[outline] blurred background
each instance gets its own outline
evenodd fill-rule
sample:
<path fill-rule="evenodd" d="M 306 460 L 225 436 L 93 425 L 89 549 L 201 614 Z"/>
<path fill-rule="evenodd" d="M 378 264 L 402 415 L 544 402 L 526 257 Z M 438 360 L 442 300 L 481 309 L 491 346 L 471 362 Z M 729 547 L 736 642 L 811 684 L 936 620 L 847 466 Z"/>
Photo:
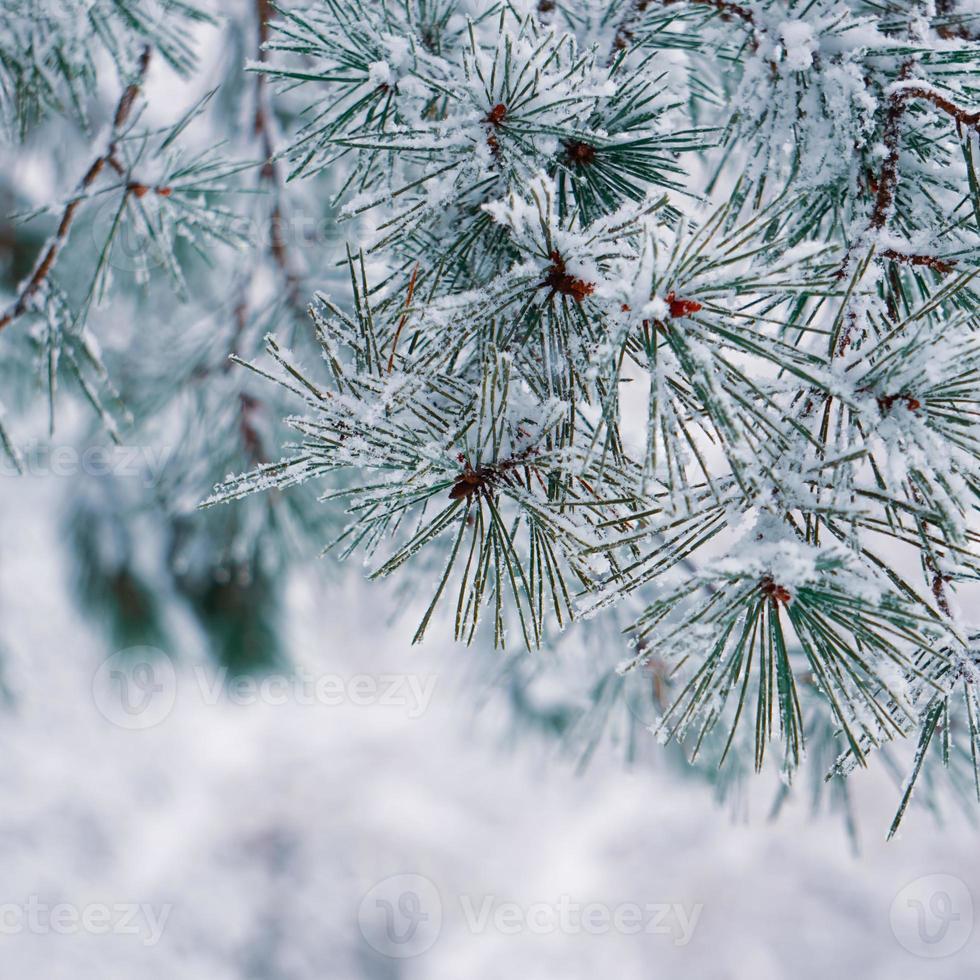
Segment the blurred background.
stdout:
<path fill-rule="evenodd" d="M 623 738 L 602 743 L 583 768 L 581 754 L 531 721 L 569 706 L 555 686 L 525 689 L 530 706 L 515 707 L 498 654 L 438 646 L 408 647 L 399 597 L 351 576 L 326 580 L 314 567 L 297 570 L 284 590 L 283 645 L 294 667 L 257 686 L 227 684 L 187 617 L 172 647 L 119 653 L 69 599 L 74 571 L 65 564 L 55 515 L 72 502 L 75 480 L 58 477 L 4 482 L 0 534 L 0 627 L 4 650 L 3 754 L 0 763 L 0 950 L 6 975 L 63 978 L 426 978 L 592 978 L 610 970 L 625 978 L 819 978 L 834 970 L 871 978 L 926 976 L 963 980 L 980 970 L 972 897 L 980 895 L 975 830 L 954 812 L 941 823 L 923 809 L 912 810 L 898 840 L 883 842 L 898 790 L 880 770 L 853 776 L 860 848 L 856 853 L 838 813 L 814 813 L 802 792 L 769 820 L 776 787 L 761 776 L 720 805 L 705 782 L 676 763 L 649 735 L 629 758 Z"/>
<path fill-rule="evenodd" d="M 199 224 L 173 224 L 165 200 L 146 195 L 147 224 L 117 228 L 117 200 L 94 198 L 78 219 L 57 271 L 58 296 L 85 318 L 25 317 L 0 334 L 0 418 L 20 460 L 0 453 L 0 962 L 11 977 L 309 980 L 316 978 L 592 978 L 607 970 L 629 980 L 690 975 L 711 980 L 826 977 L 831 969 L 871 978 L 970 978 L 980 971 L 973 902 L 980 902 L 976 830 L 954 794 L 933 794 L 926 778 L 897 840 L 883 843 L 909 762 L 902 754 L 848 780 L 848 795 L 821 791 L 830 748 L 813 743 L 807 779 L 790 786 L 706 759 L 694 767 L 647 732 L 663 693 L 656 671 L 617 676 L 625 651 L 609 621 L 556 637 L 535 656 L 442 644 L 443 628 L 418 649 L 408 644 L 423 607 L 403 583 L 365 583 L 358 568 L 317 556 L 340 524 L 309 487 L 200 512 L 214 482 L 279 455 L 287 406 L 275 387 L 228 363 L 228 354 L 254 358 L 271 329 L 302 358 L 316 358 L 304 306 L 316 288 L 344 298 L 343 241 L 357 238 L 357 223 L 339 225 L 329 203 L 341 174 L 289 183 L 257 162 L 306 105 L 292 92 L 270 94 L 240 66 L 259 55 L 258 3 L 226 2 L 190 31 L 198 61 L 192 73 L 156 57 L 147 75 L 139 125 L 163 138 L 177 130 L 185 172 L 216 151 L 222 164 L 203 174 Z M 0 285 L 5 303 L 30 270 L 111 120 L 121 83 L 108 54 L 96 52 L 85 118 L 47 113 L 0 149 Z M 159 251 L 154 230 L 174 235 Z"/>

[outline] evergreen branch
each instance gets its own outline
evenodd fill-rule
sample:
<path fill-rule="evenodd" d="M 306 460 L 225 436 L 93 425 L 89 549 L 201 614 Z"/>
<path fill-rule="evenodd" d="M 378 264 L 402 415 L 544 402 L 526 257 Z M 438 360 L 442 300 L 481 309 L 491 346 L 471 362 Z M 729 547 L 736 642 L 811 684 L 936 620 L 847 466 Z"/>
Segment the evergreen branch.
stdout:
<path fill-rule="evenodd" d="M 971 112 L 959 106 L 955 102 L 938 91 L 910 80 L 897 83 L 891 87 L 892 94 L 897 94 L 902 100 L 917 99 L 925 100 L 956 121 L 957 125 L 975 129 L 980 127 L 980 110 Z"/>
<path fill-rule="evenodd" d="M 124 90 L 114 111 L 111 137 L 106 151 L 94 160 L 80 181 L 75 194 L 66 205 L 55 233 L 36 264 L 32 274 L 20 289 L 14 302 L 0 317 L 0 331 L 29 310 L 34 296 L 42 287 L 52 271 L 65 244 L 78 210 L 87 197 L 90 189 L 107 165 L 122 174 L 122 168 L 116 157 L 118 143 L 143 84 L 150 63 L 151 49 L 147 44 L 141 53 L 135 77 Z M 136 181 L 126 186 L 126 193 L 141 196 L 150 188 Z M 157 193 L 168 194 L 167 188 L 157 188 Z"/>

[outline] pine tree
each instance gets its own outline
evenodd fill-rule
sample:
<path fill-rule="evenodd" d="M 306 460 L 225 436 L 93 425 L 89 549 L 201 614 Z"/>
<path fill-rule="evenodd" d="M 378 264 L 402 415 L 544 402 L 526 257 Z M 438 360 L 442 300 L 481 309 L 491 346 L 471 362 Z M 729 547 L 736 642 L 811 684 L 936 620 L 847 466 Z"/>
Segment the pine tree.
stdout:
<path fill-rule="evenodd" d="M 373 578 L 397 577 L 423 599 L 415 640 L 444 625 L 465 644 L 486 633 L 496 647 L 534 653 L 583 618 L 592 643 L 621 650 L 619 670 L 592 691 L 598 712 L 631 674 L 655 677 L 659 737 L 679 743 L 693 764 L 761 770 L 775 737 L 788 784 L 808 752 L 846 804 L 845 776 L 902 740 L 916 746 L 893 833 L 916 786 L 938 761 L 980 798 L 979 635 L 965 607 L 978 572 L 976 511 L 980 482 L 980 360 L 975 279 L 980 241 L 978 16 L 955 2 L 648 0 L 474 4 L 458 0 L 311 0 L 256 6 L 250 153 L 183 153 L 184 134 L 207 100 L 166 129 L 141 129 L 135 108 L 151 51 L 193 72 L 178 23 L 206 17 L 206 10 L 159 1 L 163 20 L 125 15 L 128 5 L 94 5 L 47 49 L 22 41 L 4 55 L 0 89 L 11 132 L 23 137 L 45 112 L 72 110 L 94 78 L 85 30 L 113 54 L 124 84 L 104 148 L 59 212 L 62 220 L 0 322 L 37 318 L 52 404 L 58 365 L 66 365 L 111 431 L 115 393 L 86 327 L 93 305 L 105 299 L 113 235 L 128 221 L 182 289 L 179 235 L 207 253 L 218 239 L 232 242 L 249 156 L 257 155 L 268 244 L 258 260 L 278 284 L 260 311 L 239 281 L 233 337 L 198 362 L 176 350 L 184 387 L 198 379 L 205 424 L 238 425 L 237 448 L 196 442 L 185 468 L 240 470 L 217 485 L 204 516 L 265 527 L 257 541 L 282 540 L 263 503 L 320 495 L 303 535 L 343 522 L 328 544 L 343 558 L 360 554 Z M 52 278 L 77 210 L 99 193 L 115 197 L 119 209 L 88 289 L 76 303 Z M 308 188 L 329 188 L 339 234 L 302 270 L 283 239 L 286 200 Z M 273 450 L 251 419 L 261 401 L 280 406 L 292 440 Z M 23 32 L 24 13 L 15 5 L 4 15 Z M 208 605 L 191 576 L 176 579 Z M 17 441 L 0 428 L 8 454 Z"/>

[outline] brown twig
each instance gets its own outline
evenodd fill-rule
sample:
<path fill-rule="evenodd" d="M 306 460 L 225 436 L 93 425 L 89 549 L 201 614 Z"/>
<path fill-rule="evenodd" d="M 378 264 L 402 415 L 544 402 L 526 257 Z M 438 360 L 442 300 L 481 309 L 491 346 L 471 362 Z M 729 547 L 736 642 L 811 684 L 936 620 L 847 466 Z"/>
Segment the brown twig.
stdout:
<path fill-rule="evenodd" d="M 275 153 L 270 122 L 270 111 L 267 104 L 268 82 L 265 72 L 256 73 L 256 104 L 253 124 L 255 133 L 260 139 L 265 160 L 260 172 L 260 177 L 272 185 L 275 200 L 269 219 L 270 242 L 269 246 L 270 254 L 284 276 L 288 298 L 294 306 L 301 306 L 299 295 L 300 279 L 291 260 L 283 232 L 283 215 L 280 199 L 283 183 L 279 165 L 274 157 Z M 269 38 L 269 21 L 272 15 L 271 3 L 267 0 L 256 0 L 256 14 L 258 22 L 258 61 L 263 64 L 268 60 L 265 45 Z"/>
<path fill-rule="evenodd" d="M 905 111 L 907 99 L 899 89 L 891 94 L 884 126 L 882 141 L 886 149 L 886 156 L 876 183 L 875 200 L 868 226 L 869 231 L 876 232 L 884 228 L 890 215 L 899 177 L 901 122 Z M 857 318 L 852 308 L 845 313 L 847 323 L 833 352 L 834 357 L 842 357 L 850 345 Z M 910 59 L 902 64 L 898 79 L 905 81 L 915 63 Z M 846 259 L 837 278 L 843 278 L 846 274 L 848 259 Z"/>
<path fill-rule="evenodd" d="M 392 348 L 387 367 L 388 374 L 392 373 L 397 346 L 402 330 L 406 323 L 414 292 L 419 265 L 418 261 L 414 267 L 408 287 L 407 295 L 404 310 L 397 326 L 392 344 Z"/>
<path fill-rule="evenodd" d="M 243 445 L 246 453 L 253 464 L 259 465 L 268 462 L 261 435 L 255 421 L 255 417 L 261 409 L 261 402 L 244 392 L 239 392 L 239 427 Z"/>
<path fill-rule="evenodd" d="M 882 141 L 886 149 L 886 155 L 878 181 L 875 202 L 870 221 L 870 229 L 877 231 L 884 227 L 890 214 L 898 179 L 900 152 L 901 121 L 905 111 L 907 98 L 899 90 L 890 97 L 888 110 L 885 121 Z M 900 71 L 900 79 L 904 80 L 912 69 L 913 63 L 909 60 L 904 63 Z"/>
<path fill-rule="evenodd" d="M 940 610 L 946 618 L 952 618 L 952 612 L 948 596 L 946 592 L 946 583 L 951 580 L 949 577 L 936 572 L 933 577 L 931 586 L 931 590 L 938 606 Z M 928 558 L 927 564 L 931 562 Z"/>
<path fill-rule="evenodd" d="M 283 182 L 275 159 L 269 108 L 267 104 L 268 84 L 266 74 L 258 71 L 256 78 L 253 132 L 259 139 L 265 159 L 258 177 L 271 185 L 275 199 L 269 218 L 269 252 L 284 278 L 288 302 L 295 308 L 301 308 L 300 280 L 293 267 L 283 233 L 283 217 L 280 199 Z M 262 409 L 262 403 L 244 392 L 239 392 L 239 430 L 245 453 L 253 463 L 261 464 L 267 461 L 261 436 L 255 422 Z M 269 0 L 255 0 L 255 12 L 257 23 L 257 61 L 264 63 L 268 60 L 265 45 L 269 38 L 269 21 L 272 15 L 272 7 Z M 234 309 L 235 325 L 225 367 L 226 372 L 233 364 L 246 328 L 248 316 L 248 302 L 244 293 Z"/>
<path fill-rule="evenodd" d="M 913 98 L 922 99 L 929 102 L 935 107 L 955 120 L 958 125 L 975 128 L 980 128 L 980 111 L 971 112 L 961 107 L 935 90 L 913 86 L 908 86 L 898 90 L 897 94 L 903 96 L 905 100 Z"/>
<path fill-rule="evenodd" d="M 956 264 L 956 260 L 950 259 L 942 259 L 936 256 L 902 253 L 892 249 L 885 249 L 878 253 L 879 257 L 901 264 L 916 267 L 926 267 L 944 275 L 952 271 Z"/>
<path fill-rule="evenodd" d="M 980 129 L 980 112 L 969 112 L 941 94 L 925 87 L 911 85 L 894 90 L 890 97 L 883 135 L 883 140 L 887 153 L 877 185 L 876 199 L 870 223 L 872 230 L 880 230 L 888 220 L 893 202 L 898 179 L 900 148 L 901 125 L 908 103 L 912 99 L 923 99 L 955 120 L 957 125 Z M 900 81 L 906 81 L 913 65 L 910 60 L 903 64 L 900 74 Z"/>
<path fill-rule="evenodd" d="M 882 140 L 886 150 L 886 156 L 874 189 L 875 201 L 869 221 L 869 231 L 876 232 L 884 228 L 891 214 L 898 183 L 901 146 L 901 125 L 910 99 L 924 99 L 955 120 L 958 126 L 968 126 L 980 129 L 980 112 L 969 112 L 937 92 L 917 85 L 909 85 L 894 90 L 890 96 Z M 932 256 L 904 254 L 892 249 L 884 249 L 878 256 L 903 264 L 928 267 L 944 275 L 950 273 L 956 261 L 940 259 Z M 852 311 L 847 314 L 848 323 L 835 350 L 835 356 L 841 356 L 850 344 L 856 317 Z M 899 81 L 906 81 L 914 65 L 910 59 L 900 68 Z M 847 265 L 846 260 L 838 278 L 844 278 Z"/>
<path fill-rule="evenodd" d="M 118 103 L 114 114 L 111 139 L 107 150 L 92 163 L 80 181 L 75 194 L 65 207 L 54 236 L 38 261 L 30 277 L 20 290 L 16 300 L 0 318 L 0 331 L 29 310 L 31 300 L 48 278 L 66 242 L 75 217 L 89 190 L 107 164 L 119 173 L 125 172 L 116 156 L 117 143 L 120 131 L 129 118 L 146 76 L 152 50 L 147 44 L 140 56 L 136 77 L 125 89 Z M 134 190 L 135 185 L 126 189 L 127 194 Z"/>

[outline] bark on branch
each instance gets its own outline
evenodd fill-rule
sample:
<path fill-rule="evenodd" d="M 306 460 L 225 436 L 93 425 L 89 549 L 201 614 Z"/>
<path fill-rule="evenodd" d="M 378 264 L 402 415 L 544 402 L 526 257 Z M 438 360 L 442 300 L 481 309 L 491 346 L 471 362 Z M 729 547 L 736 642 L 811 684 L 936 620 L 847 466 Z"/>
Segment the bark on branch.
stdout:
<path fill-rule="evenodd" d="M 91 187 L 107 165 L 121 173 L 121 167 L 116 156 L 118 138 L 129 117 L 144 82 L 151 55 L 151 47 L 145 46 L 140 56 L 136 76 L 124 91 L 118 103 L 113 118 L 112 133 L 108 149 L 92 163 L 80 181 L 75 194 L 65 207 L 55 234 L 40 257 L 30 277 L 20 289 L 16 299 L 6 312 L 0 315 L 0 331 L 28 311 L 33 298 L 47 280 L 67 240 L 72 225 L 79 209 Z"/>

